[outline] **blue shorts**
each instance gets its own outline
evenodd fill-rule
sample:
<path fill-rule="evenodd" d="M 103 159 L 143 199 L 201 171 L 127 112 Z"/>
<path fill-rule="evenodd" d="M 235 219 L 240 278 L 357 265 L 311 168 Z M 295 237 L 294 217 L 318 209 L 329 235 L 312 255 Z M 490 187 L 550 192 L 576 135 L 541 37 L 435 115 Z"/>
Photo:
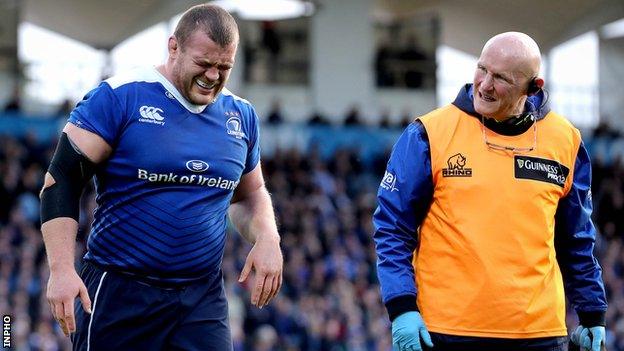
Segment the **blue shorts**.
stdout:
<path fill-rule="evenodd" d="M 87 314 L 83 309 L 79 299 L 76 300 L 75 310 L 77 330 L 72 336 L 73 350 L 114 350 L 118 351 L 127 350 L 233 350 L 227 315 L 228 311 L 221 271 L 213 276 L 183 287 L 157 286 L 140 281 L 124 274 L 104 270 L 93 264 L 86 262 L 80 274 L 87 288 L 92 304 L 92 315 Z"/>

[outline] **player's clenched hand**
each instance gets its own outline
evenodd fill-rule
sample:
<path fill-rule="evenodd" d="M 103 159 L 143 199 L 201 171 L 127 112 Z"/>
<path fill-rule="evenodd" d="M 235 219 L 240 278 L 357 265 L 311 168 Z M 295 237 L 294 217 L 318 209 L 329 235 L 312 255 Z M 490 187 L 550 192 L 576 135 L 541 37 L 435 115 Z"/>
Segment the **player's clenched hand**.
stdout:
<path fill-rule="evenodd" d="M 76 327 L 74 315 L 74 300 L 78 295 L 81 300 L 83 308 L 87 313 L 91 313 L 91 303 L 86 286 L 73 268 L 69 269 L 56 271 L 51 271 L 47 287 L 47 299 L 50 305 L 53 317 L 57 320 L 66 336 L 76 331 Z"/>
<path fill-rule="evenodd" d="M 249 253 L 239 279 L 239 283 L 245 281 L 252 270 L 255 272 L 255 278 L 253 284 L 251 296 L 251 303 L 260 308 L 268 304 L 271 299 L 277 294 L 282 284 L 283 259 L 279 243 L 279 237 L 267 237 L 269 238 L 260 237 L 256 242 Z"/>

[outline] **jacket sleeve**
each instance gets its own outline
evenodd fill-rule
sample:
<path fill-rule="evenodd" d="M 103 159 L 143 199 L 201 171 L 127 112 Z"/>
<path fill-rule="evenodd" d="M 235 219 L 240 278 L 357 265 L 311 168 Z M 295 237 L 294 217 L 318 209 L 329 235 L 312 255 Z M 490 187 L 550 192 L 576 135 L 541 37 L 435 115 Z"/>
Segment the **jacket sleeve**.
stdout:
<path fill-rule="evenodd" d="M 412 261 L 414 251 L 417 247 L 417 230 L 431 204 L 433 193 L 433 184 L 429 141 L 424 127 L 420 121 L 416 121 L 408 126 L 394 146 L 377 194 L 378 206 L 373 216 L 374 235 L 377 257 L 377 272 L 380 283 L 382 298 L 391 319 L 407 311 L 417 310 L 416 299 L 417 292 Z"/>
<path fill-rule="evenodd" d="M 580 324 L 586 327 L 605 325 L 605 314 L 607 307 L 604 285 L 602 279 L 602 270 L 593 254 L 596 231 L 591 219 L 592 208 L 591 185 L 591 165 L 589 156 L 582 142 L 578 151 L 574 169 L 572 186 L 568 194 L 560 200 L 555 219 L 555 247 L 558 261 L 563 277 L 566 294 L 572 306 L 578 314 Z"/>

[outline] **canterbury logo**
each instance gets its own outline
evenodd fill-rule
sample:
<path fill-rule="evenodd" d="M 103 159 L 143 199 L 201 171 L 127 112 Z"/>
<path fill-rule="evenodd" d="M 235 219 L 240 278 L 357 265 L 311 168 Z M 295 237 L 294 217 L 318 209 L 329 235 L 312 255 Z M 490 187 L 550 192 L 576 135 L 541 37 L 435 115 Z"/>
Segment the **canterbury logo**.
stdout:
<path fill-rule="evenodd" d="M 163 121 L 164 117 L 159 114 L 163 112 L 163 110 L 159 108 L 148 106 L 141 106 L 139 110 L 140 115 L 144 118 L 153 120 L 158 121 Z"/>

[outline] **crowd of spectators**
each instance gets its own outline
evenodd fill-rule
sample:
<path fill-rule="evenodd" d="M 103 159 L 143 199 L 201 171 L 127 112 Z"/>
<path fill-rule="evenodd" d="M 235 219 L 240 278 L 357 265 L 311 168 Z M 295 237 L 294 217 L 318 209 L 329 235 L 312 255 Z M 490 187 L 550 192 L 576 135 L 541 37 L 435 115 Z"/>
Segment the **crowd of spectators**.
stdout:
<path fill-rule="evenodd" d="M 267 307 L 259 310 L 249 304 L 249 287 L 236 282 L 250 246 L 241 237 L 230 230 L 223 265 L 230 310 L 230 319 L 235 350 L 391 350 L 390 323 L 381 301 L 375 273 L 375 261 L 371 217 L 375 207 L 375 193 L 385 165 L 385 155 L 371 165 L 364 165 L 355 152 L 346 149 L 338 150 L 328 159 L 323 159 L 315 149 L 304 152 L 291 149 L 278 151 L 263 160 L 265 178 L 273 199 L 280 228 L 284 253 L 284 285 L 278 297 Z M 10 136 L 1 136 L 0 141 L 0 313 L 12 316 L 12 342 L 15 350 L 70 350 L 69 338 L 64 337 L 51 315 L 45 297 L 45 287 L 49 273 L 39 227 L 38 192 L 55 143 L 41 145 L 32 135 L 20 140 Z M 603 267 L 610 307 L 607 316 L 608 350 L 624 351 L 624 166 L 619 161 L 607 163 L 596 157 L 594 169 L 594 186 L 595 220 L 600 232 L 597 244 L 597 254 Z M 85 191 L 76 258 L 78 263 L 85 249 L 85 241 L 94 207 L 93 192 L 91 187 Z M 569 326 L 577 325 L 574 314 L 569 314 Z"/>

